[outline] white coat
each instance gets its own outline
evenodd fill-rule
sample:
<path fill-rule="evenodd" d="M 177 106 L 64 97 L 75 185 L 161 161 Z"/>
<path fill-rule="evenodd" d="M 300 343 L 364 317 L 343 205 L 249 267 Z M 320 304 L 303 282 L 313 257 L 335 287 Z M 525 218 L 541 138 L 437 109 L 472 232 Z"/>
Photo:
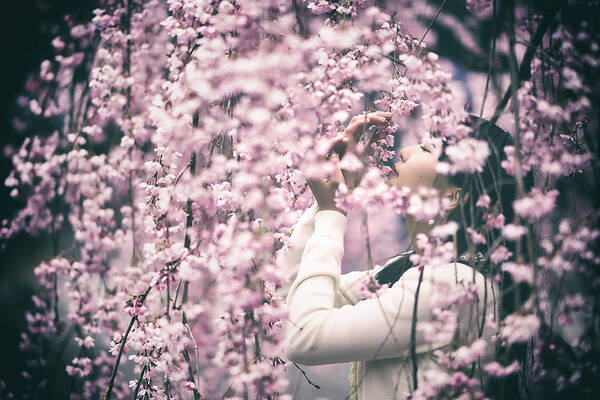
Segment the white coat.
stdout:
<path fill-rule="evenodd" d="M 419 278 L 419 270 L 415 268 L 408 269 L 395 284 L 378 297 L 361 300 L 357 288 L 367 271 L 355 271 L 341 275 L 341 262 L 344 250 L 344 237 L 347 227 L 346 216 L 335 210 L 320 210 L 314 202 L 299 219 L 290 237 L 289 246 L 278 261 L 281 267 L 287 270 L 292 285 L 282 287 L 281 292 L 285 297 L 289 315 L 284 324 L 286 357 L 305 366 L 357 361 L 356 375 L 349 378 L 355 382 L 350 398 L 362 400 L 399 399 L 406 398 L 412 390 L 412 367 L 410 353 L 410 342 L 414 301 Z M 426 342 L 421 327 L 423 322 L 432 320 L 430 297 L 474 281 L 478 299 L 473 306 L 459 308 L 456 335 L 453 344 L 468 344 L 478 337 L 478 324 L 482 319 L 482 312 L 494 313 L 491 284 L 481 274 L 465 264 L 453 263 L 432 269 L 425 268 L 418 299 L 416 346 L 419 382 L 423 382 L 425 371 L 440 368 L 433 353 L 435 349 L 449 345 L 451 341 L 432 343 Z M 483 332 L 483 337 L 488 342 L 494 331 L 487 327 Z M 375 274 L 381 266 L 369 272 Z"/>

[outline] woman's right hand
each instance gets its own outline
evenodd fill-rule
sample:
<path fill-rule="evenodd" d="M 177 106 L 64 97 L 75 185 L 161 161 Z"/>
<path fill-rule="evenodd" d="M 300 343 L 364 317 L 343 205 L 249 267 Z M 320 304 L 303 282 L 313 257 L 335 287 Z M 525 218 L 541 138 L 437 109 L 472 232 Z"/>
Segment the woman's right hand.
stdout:
<path fill-rule="evenodd" d="M 372 124 L 382 124 L 387 122 L 392 116 L 391 112 L 376 111 L 376 112 L 361 114 L 354 116 L 344 131 L 344 137 L 350 139 L 350 145 L 356 145 L 367 127 Z M 367 153 L 370 148 L 370 144 L 376 140 L 377 132 L 374 132 L 368 140 L 365 146 Z"/>
<path fill-rule="evenodd" d="M 382 124 L 387 123 L 392 116 L 392 113 L 380 111 L 375 112 L 367 113 L 354 116 L 348 125 L 345 129 L 343 134 L 338 140 L 334 141 L 328 153 L 336 152 L 341 162 L 343 176 L 346 184 L 350 190 L 354 189 L 360 182 L 365 173 L 366 158 L 373 155 L 373 150 L 371 146 L 379 137 L 377 130 L 369 137 L 364 146 L 357 146 L 362 135 L 370 124 Z M 359 159 L 363 165 L 361 168 L 344 168 L 344 163 L 343 158 L 347 153 L 351 153 L 350 158 Z"/>

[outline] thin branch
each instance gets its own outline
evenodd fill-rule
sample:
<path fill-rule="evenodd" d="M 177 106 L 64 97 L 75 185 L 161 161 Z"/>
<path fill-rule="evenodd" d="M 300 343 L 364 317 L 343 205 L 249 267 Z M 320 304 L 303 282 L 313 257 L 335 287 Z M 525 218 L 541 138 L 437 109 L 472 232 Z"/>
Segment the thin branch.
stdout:
<path fill-rule="evenodd" d="M 420 48 L 423 41 L 426 36 L 437 19 L 439 15 L 447 0 L 443 0 L 443 1 L 438 9 L 436 14 L 432 20 L 430 22 L 425 32 L 418 43 L 417 48 Z"/>
<path fill-rule="evenodd" d="M 383 56 L 389 59 L 396 64 L 404 66 L 406 65 L 400 60 L 392 56 L 386 54 L 382 54 Z M 395 65 L 394 66 L 395 68 Z"/>
<path fill-rule="evenodd" d="M 194 350 L 196 358 L 196 371 L 200 371 L 200 361 L 199 348 L 193 334 L 189 325 L 187 321 L 187 317 L 184 311 L 182 314 L 182 321 L 187 330 L 190 337 L 194 346 Z"/>
<path fill-rule="evenodd" d="M 434 17 L 430 22 L 425 32 L 420 39 L 416 47 L 416 49 L 420 49 L 423 41 L 426 36 L 437 19 L 442 9 L 446 2 L 446 0 L 443 0 L 442 4 L 440 6 L 437 11 L 435 16 Z M 401 76 L 405 76 L 408 70 L 407 66 Z M 412 44 L 412 39 L 411 42 Z"/>
<path fill-rule="evenodd" d="M 106 391 L 103 396 L 103 400 L 109 400 L 111 397 L 113 387 L 120 361 L 124 348 L 126 342 L 129 334 L 134 324 L 137 321 L 138 317 L 137 315 L 132 318 L 128 327 L 122 339 L 122 341 L 117 358 L 113 367 L 110 380 Z"/>
<path fill-rule="evenodd" d="M 491 76 L 493 72 L 493 65 L 495 56 L 496 46 L 496 0 L 493 0 L 493 6 L 492 29 L 492 45 L 489 58 L 488 65 L 488 72 L 486 77 L 486 81 L 483 99 L 480 109 L 479 118 L 482 118 L 484 108 L 487 98 L 490 80 Z"/>
<path fill-rule="evenodd" d="M 320 389 L 320 386 L 314 383 L 310 380 L 306 374 L 307 373 L 294 362 L 292 362 L 295 367 L 303 374 L 309 384 L 313 386 L 317 389 Z"/>
<path fill-rule="evenodd" d="M 136 400 L 142 380 L 146 371 L 147 371 L 147 365 L 144 365 L 136 385 L 135 390 L 133 395 L 132 400 Z"/>
<path fill-rule="evenodd" d="M 103 396 L 103 400 L 109 400 L 111 397 L 112 391 L 114 384 L 120 361 L 127 339 L 134 324 L 138 319 L 137 315 L 133 316 L 122 340 L 118 355 L 112 370 L 111 377 L 106 391 Z M 140 298 L 142 304 L 153 286 L 149 286 L 145 291 Z"/>
<path fill-rule="evenodd" d="M 542 41 L 543 37 L 563 2 L 559 0 L 554 0 L 551 4 L 546 13 L 542 22 L 536 31 L 524 55 L 519 67 L 516 89 L 511 82 L 502 99 L 497 106 L 493 116 L 490 120 L 490 127 L 496 123 L 512 95 L 512 91 L 515 90 L 520 86 L 520 83 L 530 77 L 530 65 L 536 50 Z"/>
<path fill-rule="evenodd" d="M 201 397 L 195 385 L 194 372 L 193 372 L 191 363 L 189 355 L 187 349 L 185 349 L 181 351 L 188 365 L 188 370 L 189 378 L 192 383 L 194 383 L 193 393 L 194 397 L 195 400 L 199 400 Z"/>
<path fill-rule="evenodd" d="M 298 24 L 299 32 L 300 36 L 304 38 L 307 38 L 309 33 L 303 21 L 302 20 L 301 11 L 302 11 L 298 3 L 298 0 L 292 0 L 292 3 L 297 24 Z"/>

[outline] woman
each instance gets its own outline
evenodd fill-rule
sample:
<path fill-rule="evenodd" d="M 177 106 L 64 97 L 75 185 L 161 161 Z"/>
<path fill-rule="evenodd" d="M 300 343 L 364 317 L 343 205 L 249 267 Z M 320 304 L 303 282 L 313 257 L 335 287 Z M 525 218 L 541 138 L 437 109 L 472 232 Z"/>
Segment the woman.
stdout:
<path fill-rule="evenodd" d="M 286 294 L 290 320 L 286 323 L 285 352 L 290 360 L 307 365 L 354 362 L 350 378 L 351 388 L 350 399 L 394 399 L 407 397 L 424 378 L 424 371 L 439 368 L 433 353 L 436 349 L 468 345 L 481 336 L 489 344 L 493 330 L 481 322 L 484 315 L 493 315 L 497 311 L 491 298 L 492 286 L 482 273 L 467 265 L 467 261 L 474 265 L 478 249 L 472 245 L 468 249 L 465 228 L 472 224 L 465 220 L 464 205 L 471 195 L 478 198 L 477 187 L 470 185 L 464 176 L 446 177 L 436 173 L 437 158 L 428 146 L 415 145 L 405 148 L 398 152 L 400 160 L 394 165 L 396 173 L 389 178 L 389 184 L 417 191 L 421 187 L 433 187 L 450 199 L 450 210 L 446 217 L 431 223 L 418 221 L 407 215 L 406 224 L 415 251 L 419 252 L 415 237 L 420 233 L 427 233 L 436 226 L 451 219 L 459 224 L 456 246 L 463 260 L 434 268 L 424 267 L 422 277 L 419 268 L 411 268 L 407 255 L 395 257 L 372 271 L 356 271 L 342 275 L 341 268 L 346 220 L 346 211 L 337 208 L 333 199 L 336 188 L 343 178 L 358 179 L 339 170 L 339 157 L 334 153 L 331 158 L 338 168 L 331 178 L 308 181 L 316 201 L 300 218 L 290 237 L 291 249 L 280 262 L 295 278 Z M 450 293 L 475 282 L 476 300 L 471 306 L 459 309 L 455 335 L 446 340 L 426 341 L 420 328 L 432 319 L 431 298 L 442 293 Z M 391 113 L 377 112 L 353 118 L 342 137 L 330 142 L 333 148 L 343 145 L 350 151 L 355 143 L 357 133 L 369 124 L 384 124 L 392 117 Z M 494 140 L 489 144 L 493 151 L 485 170 L 493 176 L 484 177 L 490 185 L 495 171 L 499 171 L 500 153 L 510 136 L 495 127 Z M 391 287 L 377 297 L 361 300 L 358 290 L 365 277 L 368 273 L 381 283 L 386 283 Z M 500 207 L 510 207 L 510 189 L 506 198 L 494 198 Z M 488 346 L 488 354 L 494 351 Z"/>

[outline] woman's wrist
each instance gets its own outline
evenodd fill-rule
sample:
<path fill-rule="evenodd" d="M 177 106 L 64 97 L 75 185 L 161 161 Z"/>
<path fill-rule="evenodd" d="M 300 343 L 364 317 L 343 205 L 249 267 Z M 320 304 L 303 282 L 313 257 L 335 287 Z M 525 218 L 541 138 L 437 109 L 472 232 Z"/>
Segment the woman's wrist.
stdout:
<path fill-rule="evenodd" d="M 344 237 L 347 227 L 347 218 L 343 212 L 338 208 L 334 209 L 325 209 L 327 210 L 320 209 L 315 216 L 315 234 L 321 237 L 329 237 L 343 244 Z"/>
<path fill-rule="evenodd" d="M 319 204 L 319 211 L 330 210 L 337 211 L 341 213 L 345 216 L 347 216 L 347 211 L 337 207 L 333 205 L 321 206 Z"/>

